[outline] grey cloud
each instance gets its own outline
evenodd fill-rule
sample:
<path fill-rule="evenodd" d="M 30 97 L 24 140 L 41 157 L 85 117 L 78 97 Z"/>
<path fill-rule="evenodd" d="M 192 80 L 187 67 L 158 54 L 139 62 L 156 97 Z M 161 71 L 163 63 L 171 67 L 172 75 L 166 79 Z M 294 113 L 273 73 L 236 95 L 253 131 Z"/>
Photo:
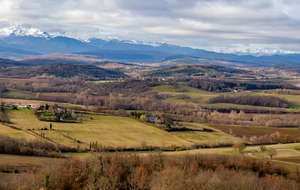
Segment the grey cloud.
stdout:
<path fill-rule="evenodd" d="M 155 0 L 148 1 L 134 0 L 32 0 L 21 0 L 17 1 L 7 0 L 3 0 L 0 2 L 6 10 L 0 8 L 0 20 L 10 20 L 15 22 L 28 23 L 36 27 L 41 27 L 50 31 L 73 31 L 85 33 L 89 32 L 100 35 L 114 35 L 124 39 L 134 37 L 142 39 L 146 41 L 152 40 L 170 42 L 181 45 L 199 46 L 199 44 L 215 45 L 220 44 L 228 47 L 232 44 L 280 44 L 285 47 L 289 44 L 294 44 L 293 48 L 298 47 L 299 40 L 298 35 L 300 28 L 300 14 L 298 10 L 300 9 L 300 2 L 296 0 L 262 0 L 258 1 L 244 0 Z M 0 27 L 6 25 L 0 21 Z"/>

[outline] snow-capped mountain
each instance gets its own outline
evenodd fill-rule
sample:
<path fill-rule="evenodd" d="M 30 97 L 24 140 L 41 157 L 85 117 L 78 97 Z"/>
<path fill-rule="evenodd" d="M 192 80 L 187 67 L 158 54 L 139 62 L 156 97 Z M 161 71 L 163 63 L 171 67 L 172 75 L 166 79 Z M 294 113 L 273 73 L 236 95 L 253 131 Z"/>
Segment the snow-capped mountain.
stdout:
<path fill-rule="evenodd" d="M 215 59 L 222 60 L 233 61 L 257 66 L 274 65 L 274 64 L 281 65 L 289 64 L 294 66 L 300 64 L 300 52 L 293 51 L 279 50 L 275 48 L 230 48 L 211 51 L 200 49 L 196 49 L 158 42 L 146 42 L 134 40 L 126 40 L 110 39 L 106 40 L 93 37 L 90 38 L 87 34 L 83 39 L 79 35 L 68 32 L 59 33 L 59 34 L 45 32 L 37 28 L 28 28 L 20 26 L 14 26 L 0 29 L 0 57 L 5 58 L 12 58 L 14 59 L 27 57 L 31 55 L 62 53 L 72 53 L 86 55 L 93 55 L 104 58 L 128 62 L 159 62 L 169 57 L 173 57 L 176 55 L 184 55 L 213 60 Z M 183 60 L 183 62 L 189 62 L 189 60 Z"/>
<path fill-rule="evenodd" d="M 23 27 L 19 25 L 14 25 L 16 26 L 12 26 L 0 29 L 0 37 L 9 36 L 24 36 L 41 37 L 46 38 L 65 37 L 75 39 L 84 42 L 90 42 L 90 40 L 95 38 L 98 39 L 94 36 L 89 35 L 91 34 L 79 34 L 81 35 L 74 33 L 65 31 L 63 32 L 57 32 L 49 33 L 41 30 L 37 28 L 32 28 L 34 27 L 29 28 Z M 156 47 L 161 45 L 164 43 L 160 42 L 147 42 L 135 40 L 119 40 L 115 38 L 110 38 L 112 39 L 104 40 L 105 41 L 117 41 L 121 43 L 134 44 L 144 45 L 148 45 Z"/>
<path fill-rule="evenodd" d="M 166 44 L 162 42 L 149 42 L 134 40 L 121 40 L 114 38 L 103 40 L 89 34 L 79 34 L 65 31 L 65 32 L 48 33 L 37 28 L 31 27 L 24 27 L 20 25 L 12 26 L 0 29 L 0 37 L 11 36 L 27 36 L 43 38 L 49 39 L 59 37 L 64 37 L 77 40 L 84 43 L 95 46 L 99 48 L 110 49 L 117 49 L 119 50 L 125 48 L 133 48 L 134 44 L 137 47 L 133 49 L 139 48 L 143 50 L 155 51 L 152 49 L 148 46 L 156 47 L 162 49 L 170 48 L 170 47 L 179 49 L 182 47 L 174 45 Z M 227 54 L 244 55 L 262 56 L 266 55 L 270 56 L 271 55 L 299 54 L 300 54 L 300 51 L 283 50 L 274 48 L 256 48 L 252 47 L 250 48 L 229 48 L 211 49 L 210 51 Z M 119 48 L 112 48 L 113 45 L 118 45 Z M 146 45 L 149 48 L 145 48 Z M 120 47 L 121 46 L 127 46 L 125 47 Z"/>
<path fill-rule="evenodd" d="M 17 26 L 12 26 L 5 28 L 0 29 L 0 36 L 28 36 L 39 37 L 48 38 L 53 37 L 48 33 L 41 30 L 37 28 L 26 28 L 19 25 L 15 25 Z"/>
<path fill-rule="evenodd" d="M 148 42 L 133 40 L 121 40 L 122 43 L 135 44 L 146 45 L 150 45 L 155 47 L 160 46 L 164 43 L 160 42 Z"/>
<path fill-rule="evenodd" d="M 284 50 L 273 48 L 254 48 L 240 49 L 232 48 L 234 49 L 228 48 L 223 48 L 225 49 L 217 50 L 216 52 L 229 54 L 244 55 L 262 56 L 267 55 L 278 55 L 295 54 L 299 54 L 300 52 L 300 51 Z"/>

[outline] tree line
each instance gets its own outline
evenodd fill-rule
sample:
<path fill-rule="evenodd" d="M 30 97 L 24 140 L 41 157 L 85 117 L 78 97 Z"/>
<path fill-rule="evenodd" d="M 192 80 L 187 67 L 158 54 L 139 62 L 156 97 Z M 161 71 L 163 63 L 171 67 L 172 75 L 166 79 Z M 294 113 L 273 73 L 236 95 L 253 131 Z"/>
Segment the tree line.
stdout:
<path fill-rule="evenodd" d="M 278 166 L 271 162 L 250 157 L 243 156 L 221 155 L 203 155 L 199 154 L 193 155 L 169 156 L 159 153 L 142 156 L 114 154 L 115 155 L 98 155 L 93 158 L 80 159 L 75 157 L 61 160 L 53 164 L 46 164 L 46 168 L 33 172 L 31 171 L 17 175 L 3 175 L 0 179 L 0 189 L 20 189 L 27 190 L 44 188 L 48 190 L 61 189 L 68 189 L 79 190 L 97 189 L 110 190 L 114 189 L 123 190 L 135 189 L 146 190 L 178 190 L 201 189 L 245 189 L 262 190 L 260 189 L 294 190 L 299 189 L 298 175 L 292 175 L 289 171 L 282 167 Z"/>
<path fill-rule="evenodd" d="M 187 83 L 188 85 L 189 86 L 203 90 L 213 92 L 227 92 L 231 91 L 236 88 L 240 88 L 245 90 L 260 89 L 269 89 L 288 88 L 295 88 L 294 86 L 284 83 L 278 83 L 262 82 L 256 81 L 258 82 L 240 81 L 236 82 L 230 81 L 221 80 L 209 79 L 193 79 Z"/>
<path fill-rule="evenodd" d="M 7 154 L 14 154 L 18 155 L 35 156 L 56 157 L 60 157 L 58 158 L 65 157 L 60 153 L 63 152 L 77 152 L 77 149 L 61 145 L 58 146 L 51 143 L 47 142 L 37 139 L 31 140 L 27 140 L 24 138 L 14 138 L 4 135 L 0 135 L 0 153 Z"/>
<path fill-rule="evenodd" d="M 273 90 L 265 90 L 262 92 L 269 94 L 279 94 L 294 95 L 300 95 L 300 90 L 286 89 L 275 89 Z"/>
<path fill-rule="evenodd" d="M 264 96 L 244 95 L 232 96 L 226 95 L 220 95 L 209 99 L 208 103 L 228 103 L 244 105 L 259 106 L 272 107 L 287 108 L 288 106 L 288 104 L 286 100 L 282 98 L 271 96 Z"/>

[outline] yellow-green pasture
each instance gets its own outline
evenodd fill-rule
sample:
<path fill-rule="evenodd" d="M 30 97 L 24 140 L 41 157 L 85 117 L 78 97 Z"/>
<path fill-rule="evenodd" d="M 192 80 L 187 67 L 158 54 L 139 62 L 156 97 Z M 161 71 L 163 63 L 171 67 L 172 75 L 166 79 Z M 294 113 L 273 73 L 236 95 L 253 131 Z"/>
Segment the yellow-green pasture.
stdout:
<path fill-rule="evenodd" d="M 238 108 L 257 109 L 278 110 L 294 112 L 295 111 L 299 111 L 300 107 L 300 95 L 296 95 L 274 94 L 268 94 L 261 92 L 254 91 L 235 92 L 209 92 L 198 89 L 181 84 L 177 86 L 179 88 L 187 90 L 187 92 L 176 92 L 174 86 L 170 85 L 162 85 L 151 88 L 161 94 L 169 94 L 174 96 L 179 95 L 183 95 L 181 94 L 187 95 L 194 99 L 197 98 L 199 99 L 195 100 L 193 101 L 200 104 L 199 105 L 210 107 L 227 107 Z M 251 95 L 274 96 L 286 99 L 288 102 L 289 107 L 294 109 L 277 108 L 273 107 L 252 106 L 246 105 L 231 104 L 223 103 L 207 104 L 209 103 L 207 103 L 209 99 L 217 96 L 222 94 L 223 95 L 235 96 L 240 95 L 247 95 L 245 94 Z M 177 102 L 180 101 L 190 101 L 188 100 L 182 100 L 175 97 L 171 97 L 173 98 L 167 98 L 167 101 Z"/>
<path fill-rule="evenodd" d="M 178 88 L 184 89 L 188 92 L 176 92 L 174 86 L 170 85 L 162 85 L 151 88 L 159 93 L 167 93 L 173 95 L 177 95 L 184 94 L 189 96 L 192 98 L 197 98 L 201 97 L 201 102 L 207 101 L 210 98 L 214 97 L 218 95 L 218 93 L 209 92 L 191 87 L 184 85 L 178 85 Z"/>
<path fill-rule="evenodd" d="M 23 137 L 27 139 L 28 140 L 35 139 L 36 137 L 30 134 L 23 130 L 17 130 L 10 127 L 6 125 L 0 124 L 0 134 L 9 136 L 15 138 L 19 138 Z"/>
<path fill-rule="evenodd" d="M 208 126 L 204 124 L 196 123 L 181 123 L 186 127 L 192 129 L 196 130 L 194 131 L 182 131 L 170 132 L 171 134 L 187 141 L 191 142 L 195 144 L 207 144 L 211 146 L 215 145 L 219 143 L 233 143 L 239 140 L 237 138 L 222 132 L 219 130 Z M 203 130 L 203 128 L 210 129 L 214 130 L 214 132 L 205 132 L 199 130 Z"/>
<path fill-rule="evenodd" d="M 277 153 L 277 155 L 273 157 L 272 161 L 289 168 L 291 171 L 295 171 L 296 167 L 300 167 L 300 163 L 299 161 L 300 155 L 300 151 L 295 149 L 299 147 L 300 147 L 300 143 L 292 143 L 290 144 L 280 144 L 264 145 L 267 149 L 271 147 L 275 149 Z M 239 154 L 238 152 L 234 151 L 232 147 L 226 147 L 222 148 L 216 148 L 200 149 L 183 151 L 171 152 L 167 152 L 164 154 L 168 155 L 172 155 L 193 154 Z M 260 150 L 260 146 L 258 145 L 256 146 L 248 146 L 244 149 L 245 155 L 262 159 L 267 160 L 271 160 L 269 155 L 267 151 L 258 152 L 256 151 Z"/>
<path fill-rule="evenodd" d="M 300 156 L 300 151 L 295 149 L 296 148 L 300 147 L 300 143 L 293 143 L 289 144 L 281 144 L 263 145 L 267 148 L 271 148 L 269 147 L 275 148 L 278 154 L 272 158 L 274 159 L 272 160 L 277 160 L 281 158 L 295 157 Z M 224 148 L 214 148 L 200 149 L 183 151 L 171 152 L 166 152 L 165 154 L 169 155 L 188 154 L 239 154 L 238 152 L 234 151 L 232 147 L 226 147 Z M 260 150 L 260 146 L 258 145 L 256 146 L 247 146 L 244 150 L 245 154 L 251 156 L 259 158 L 271 159 L 270 158 L 268 154 L 267 151 L 259 152 L 251 152 L 254 151 Z"/>
<path fill-rule="evenodd" d="M 194 144 L 205 143 L 209 143 L 234 141 L 237 139 L 229 135 L 218 130 L 214 132 L 190 131 L 184 132 L 172 132 L 170 133 L 147 124 L 138 121 L 128 117 L 93 115 L 84 114 L 82 123 L 74 123 L 52 122 L 52 128 L 55 130 L 50 130 L 50 122 L 39 121 L 33 114 L 31 110 L 25 109 L 21 109 L 17 110 L 6 110 L 6 113 L 10 121 L 17 126 L 24 129 L 33 129 L 37 134 L 44 133 L 45 136 L 58 143 L 73 146 L 79 145 L 87 148 L 91 142 L 93 142 L 103 146 L 131 148 L 133 147 L 140 148 L 140 146 L 156 146 L 160 147 L 165 146 L 184 146 L 188 147 Z M 183 123 L 184 126 L 195 129 L 201 130 L 204 128 L 212 128 L 204 125 L 188 123 Z M 81 141 L 83 143 L 79 144 L 75 140 L 77 140 Z M 46 128 L 49 130 L 44 130 Z"/>

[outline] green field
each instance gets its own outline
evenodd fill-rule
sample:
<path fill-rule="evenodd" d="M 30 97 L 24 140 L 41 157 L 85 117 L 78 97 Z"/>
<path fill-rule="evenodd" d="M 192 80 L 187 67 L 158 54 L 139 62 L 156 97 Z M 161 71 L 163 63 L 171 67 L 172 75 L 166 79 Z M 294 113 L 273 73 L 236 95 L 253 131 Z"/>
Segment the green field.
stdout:
<path fill-rule="evenodd" d="M 272 159 L 275 162 L 279 163 L 293 171 L 296 169 L 296 165 L 300 165 L 299 159 L 300 157 L 300 151 L 295 149 L 296 148 L 300 147 L 300 143 L 294 143 L 290 144 L 281 144 L 265 145 L 266 148 L 271 148 L 269 147 L 275 148 L 278 154 Z M 223 148 L 218 148 L 200 149 L 184 151 L 176 152 L 167 152 L 164 154 L 168 155 L 172 155 L 191 154 L 239 154 L 239 153 L 235 151 L 230 147 L 227 147 Z M 247 146 L 245 150 L 245 155 L 262 159 L 266 160 L 270 160 L 270 158 L 267 152 L 251 152 L 254 151 L 260 150 L 260 146 Z"/>
<path fill-rule="evenodd" d="M 38 93 L 23 92 L 13 91 L 10 91 L 3 93 L 3 96 L 11 97 L 15 98 L 19 98 L 32 99 L 36 98 L 37 94 Z"/>
<path fill-rule="evenodd" d="M 294 112 L 299 112 L 300 106 L 300 95 L 292 95 L 272 94 L 268 94 L 261 92 L 253 91 L 248 91 L 236 93 L 232 92 L 209 92 L 194 88 L 182 84 L 178 85 L 178 89 L 179 88 L 187 90 L 187 92 L 176 92 L 174 86 L 170 85 L 161 85 L 154 87 L 151 88 L 156 91 L 160 94 L 169 94 L 174 96 L 183 94 L 189 96 L 193 99 L 198 98 L 195 102 L 202 106 L 211 107 L 220 107 L 224 108 L 228 107 L 233 108 L 240 108 L 255 109 L 278 110 Z M 241 95 L 245 95 L 247 94 L 251 95 L 274 96 L 286 99 L 288 102 L 289 107 L 294 109 L 279 108 L 255 106 L 243 105 L 223 103 L 219 103 L 209 104 L 207 102 L 210 98 L 218 96 L 219 94 L 234 96 Z M 178 99 L 175 97 L 171 97 L 173 98 L 168 98 L 165 100 L 173 102 L 186 101 L 191 101 L 188 99 L 189 100 L 184 100 Z"/>
<path fill-rule="evenodd" d="M 140 122 L 128 117 L 107 116 L 99 115 L 92 115 L 84 114 L 82 123 L 51 122 L 54 130 L 40 130 L 45 128 L 49 129 L 50 122 L 39 121 L 33 114 L 31 110 L 26 109 L 12 110 L 7 108 L 6 113 L 10 121 L 17 126 L 24 129 L 31 129 L 38 134 L 43 133 L 52 140 L 61 144 L 72 146 L 79 145 L 87 148 L 91 142 L 95 142 L 104 146 L 109 146 L 113 148 L 117 147 L 132 148 L 139 148 L 143 144 L 149 146 L 156 146 L 160 147 L 165 146 L 190 146 L 194 144 L 227 141 L 235 141 L 235 138 L 218 130 L 214 132 L 189 131 L 185 132 L 172 132 L 170 133 L 147 124 Z M 197 124 L 183 123 L 183 125 L 187 127 L 201 130 L 204 128 L 211 128 L 205 125 Z M 71 137 L 73 139 L 66 138 L 64 135 Z M 83 142 L 78 144 L 76 140 Z"/>
<path fill-rule="evenodd" d="M 300 147 L 300 143 L 293 143 L 289 144 L 281 144 L 265 145 L 265 147 L 270 148 L 270 147 L 275 148 L 278 154 L 272 159 L 275 160 L 279 160 L 283 158 L 287 158 L 296 157 L 300 156 L 300 151 L 295 149 L 295 148 Z M 201 149 L 191 150 L 176 152 L 166 152 L 165 154 L 169 155 L 186 154 L 239 154 L 239 153 L 235 151 L 230 147 L 226 147 L 224 148 L 215 148 Z M 251 156 L 261 158 L 269 159 L 269 157 L 266 152 L 256 152 L 254 153 L 250 151 L 261 149 L 258 147 L 260 146 L 247 146 L 245 150 L 243 151 L 247 152 L 244 154 Z M 248 154 L 248 152 L 251 152 L 251 155 Z"/>
<path fill-rule="evenodd" d="M 232 132 L 232 133 L 240 137 L 243 137 L 244 135 L 247 137 L 256 136 L 260 136 L 269 135 L 273 133 L 279 132 L 282 136 L 286 135 L 290 136 L 293 140 L 295 140 L 300 137 L 300 130 L 297 128 L 286 128 L 266 127 L 247 126 L 229 125 L 217 125 L 209 124 L 210 127 L 217 129 L 226 133 L 230 133 L 230 129 Z"/>
<path fill-rule="evenodd" d="M 114 148 L 120 147 L 129 148 L 139 148 L 143 145 L 163 147 L 172 146 L 188 147 L 197 144 L 205 144 L 212 145 L 221 142 L 234 142 L 239 139 L 223 132 L 215 126 L 195 123 L 181 123 L 186 127 L 197 130 L 201 130 L 204 128 L 210 128 L 216 131 L 214 132 L 191 131 L 181 132 L 167 132 L 150 125 L 138 121 L 128 117 L 124 117 L 84 114 L 82 123 L 74 123 L 52 122 L 53 130 L 49 130 L 50 122 L 39 121 L 33 114 L 31 110 L 25 109 L 14 110 L 10 109 L 6 109 L 6 114 L 13 125 L 23 129 L 34 129 L 33 131 L 37 133 L 43 133 L 52 140 L 58 143 L 70 146 L 80 146 L 84 148 L 88 148 L 90 142 L 96 142 L 100 145 L 107 146 Z M 295 160 L 300 157 L 300 151 L 294 149 L 300 147 L 300 143 L 296 144 L 269 145 L 266 147 L 272 147 L 276 148 L 278 155 L 273 159 L 281 163 L 297 163 Z M 170 152 L 166 153 L 167 155 L 204 153 L 203 154 L 217 153 L 220 154 L 238 154 L 230 147 L 226 148 L 218 148 L 191 150 L 187 151 Z M 18 130 L 10 128 L 4 125 L 0 125 L 0 133 L 15 137 L 24 137 L 28 139 L 32 139 L 36 137 L 22 130 Z M 262 157 L 267 158 L 266 153 L 252 153 L 248 156 Z M 258 150 L 259 146 L 249 146 L 244 151 Z M 197 89 L 194 91 L 188 93 L 201 94 Z M 41 130 L 41 128 L 48 128 L 48 130 Z M 77 140 L 81 141 L 82 143 L 75 142 Z M 238 132 L 236 128 L 232 131 Z M 202 92 L 211 95 L 212 93 Z M 84 154 L 83 157 L 90 155 Z M 251 131 L 251 128 L 246 129 Z M 71 138 L 66 138 L 67 135 Z"/>
<path fill-rule="evenodd" d="M 7 126 L 7 125 L 0 124 L 0 134 L 9 136 L 14 138 L 18 138 L 23 137 L 29 140 L 31 139 L 35 139 L 36 137 L 28 133 L 23 130 L 17 130 Z"/>
<path fill-rule="evenodd" d="M 205 102 L 206 101 L 210 98 L 214 97 L 218 95 L 218 93 L 207 92 L 207 91 L 202 90 L 194 88 L 184 85 L 178 85 L 178 88 L 181 88 L 187 90 L 187 92 L 176 92 L 174 87 L 171 85 L 161 85 L 157 86 L 152 88 L 152 89 L 160 93 L 167 93 L 173 95 L 177 95 L 184 94 L 189 96 L 192 98 L 196 98 L 201 97 L 201 102 Z"/>
<path fill-rule="evenodd" d="M 171 132 L 173 135 L 186 140 L 195 144 L 204 144 L 206 143 L 210 145 L 217 144 L 215 143 L 221 142 L 226 143 L 224 142 L 231 143 L 236 142 L 238 139 L 230 135 L 226 135 L 216 128 L 210 127 L 204 124 L 194 123 L 181 123 L 186 127 L 192 129 L 201 130 L 204 128 L 214 129 L 214 132 L 190 131 L 182 132 Z"/>

